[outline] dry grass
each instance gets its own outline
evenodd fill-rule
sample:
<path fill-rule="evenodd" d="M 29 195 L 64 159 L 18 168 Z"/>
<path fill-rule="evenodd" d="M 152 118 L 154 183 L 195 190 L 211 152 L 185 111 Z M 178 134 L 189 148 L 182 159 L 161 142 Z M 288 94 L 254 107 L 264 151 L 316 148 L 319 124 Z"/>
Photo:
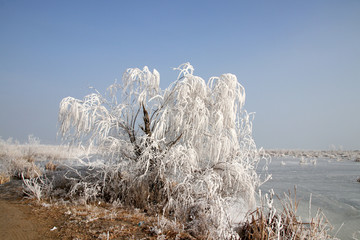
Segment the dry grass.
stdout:
<path fill-rule="evenodd" d="M 323 213 L 319 210 L 314 217 L 313 216 L 309 222 L 303 222 L 297 215 L 297 211 L 299 202 L 296 198 L 296 189 L 293 200 L 290 195 L 291 194 L 285 195 L 285 200 L 280 200 L 282 207 L 282 211 L 277 211 L 271 206 L 268 210 L 264 207 L 259 208 L 250 214 L 249 219 L 238 229 L 238 233 L 242 239 L 248 240 L 253 239 L 265 240 L 272 239 L 292 239 L 296 240 L 305 239 L 333 239 L 328 233 L 332 228 Z"/>
<path fill-rule="evenodd" d="M 46 162 L 45 168 L 46 170 L 51 171 L 55 171 L 58 166 L 51 161 L 50 160 L 47 164 Z"/>
<path fill-rule="evenodd" d="M 0 184 L 2 184 L 6 183 L 10 181 L 10 176 L 9 175 L 4 173 L 0 173 Z"/>
<path fill-rule="evenodd" d="M 15 177 L 22 178 L 22 177 L 26 179 L 35 178 L 40 176 L 43 174 L 39 167 L 33 162 L 30 162 L 26 159 L 19 159 L 11 161 L 10 170 L 13 176 Z"/>

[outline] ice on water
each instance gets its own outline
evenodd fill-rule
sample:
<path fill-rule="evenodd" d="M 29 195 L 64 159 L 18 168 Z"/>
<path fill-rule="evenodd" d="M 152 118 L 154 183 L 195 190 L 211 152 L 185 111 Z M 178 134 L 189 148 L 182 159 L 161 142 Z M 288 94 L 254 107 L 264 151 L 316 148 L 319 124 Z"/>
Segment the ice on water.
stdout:
<path fill-rule="evenodd" d="M 338 231 L 336 236 L 341 239 L 353 239 L 353 234 L 360 230 L 360 183 L 356 181 L 360 174 L 360 163 L 350 160 L 340 160 L 325 158 L 307 158 L 299 157 L 295 158 L 287 157 L 278 157 L 272 159 L 269 169 L 269 173 L 272 174 L 272 179 L 261 186 L 263 192 L 272 188 L 279 196 L 288 191 L 294 192 L 294 186 L 296 186 L 297 198 L 301 200 L 298 213 L 303 220 L 309 219 L 309 202 L 311 194 L 311 211 L 313 215 L 318 208 L 322 210 L 334 228 L 333 235 Z"/>

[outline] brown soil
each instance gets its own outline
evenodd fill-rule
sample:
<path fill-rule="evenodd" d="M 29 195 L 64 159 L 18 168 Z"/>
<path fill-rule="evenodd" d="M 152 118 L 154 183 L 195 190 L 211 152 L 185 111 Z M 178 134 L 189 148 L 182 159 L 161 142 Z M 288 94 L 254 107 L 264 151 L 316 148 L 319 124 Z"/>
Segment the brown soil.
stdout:
<path fill-rule="evenodd" d="M 34 205 L 33 202 L 24 200 L 22 190 L 22 182 L 19 180 L 13 180 L 13 181 L 0 185 L 0 239 L 15 239 L 13 240 L 22 239 L 56 239 L 56 237 L 50 230 L 53 226 L 63 219 L 59 216 L 52 218 L 51 215 L 43 212 L 39 212 L 39 206 Z"/>
<path fill-rule="evenodd" d="M 0 239 L 5 240 L 10 239 L 14 240 L 51 239 L 157 239 L 155 228 L 157 221 L 156 217 L 147 216 L 139 211 L 122 208 L 103 203 L 99 203 L 91 205 L 78 205 L 65 202 L 51 204 L 44 202 L 38 202 L 34 200 L 28 200 L 24 199 L 21 180 L 13 180 L 5 184 L 0 185 Z M 179 239 L 194 239 L 186 233 L 178 234 L 171 231 L 161 233 L 166 235 L 166 239 L 174 239 L 177 234 Z"/>
<path fill-rule="evenodd" d="M 36 212 L 37 208 L 28 203 L 21 201 L 0 200 L 0 210 L 1 214 L 0 221 L 0 239 L 15 239 L 57 239 L 57 238 L 50 229 L 61 221 L 61 216 L 56 216 L 54 218 L 50 215 L 38 212 Z"/>

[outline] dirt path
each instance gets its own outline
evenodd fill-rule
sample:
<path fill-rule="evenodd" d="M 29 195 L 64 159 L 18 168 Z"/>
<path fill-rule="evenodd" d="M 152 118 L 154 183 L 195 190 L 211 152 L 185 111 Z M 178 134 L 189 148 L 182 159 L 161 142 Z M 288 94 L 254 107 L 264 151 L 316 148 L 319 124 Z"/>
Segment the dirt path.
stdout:
<path fill-rule="evenodd" d="M 0 200 L 0 211 L 1 215 L 0 220 L 0 239 L 4 240 L 11 239 L 17 240 L 18 239 L 40 239 L 50 230 L 49 223 L 44 223 L 38 220 L 32 212 L 33 211 L 31 206 L 23 204 L 19 202 L 18 203 L 7 200 Z"/>
<path fill-rule="evenodd" d="M 0 185 L 0 239 L 5 240 L 10 239 L 14 240 L 21 239 L 27 240 L 38 239 L 56 239 L 56 236 L 50 230 L 53 224 L 56 224 L 60 219 L 56 218 L 52 218 L 47 214 L 39 211 L 40 207 L 23 200 L 22 188 L 22 184 L 20 180 L 15 180 L 10 183 Z"/>

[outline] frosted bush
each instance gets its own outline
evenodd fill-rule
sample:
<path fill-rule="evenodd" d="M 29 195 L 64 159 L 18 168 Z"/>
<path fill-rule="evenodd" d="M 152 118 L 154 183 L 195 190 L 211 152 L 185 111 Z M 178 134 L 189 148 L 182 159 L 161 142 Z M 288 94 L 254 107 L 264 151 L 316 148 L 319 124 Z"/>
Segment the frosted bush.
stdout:
<path fill-rule="evenodd" d="M 255 170 L 261 157 L 252 137 L 252 115 L 247 113 L 243 108 L 245 101 L 245 91 L 234 74 L 224 74 L 219 77 L 211 77 L 207 83 L 200 77 L 193 74 L 194 69 L 188 62 L 175 69 L 179 72 L 177 80 L 164 90 L 159 89 L 160 75 L 156 70 L 151 71 L 146 67 L 141 70 L 137 68 L 126 69 L 121 82 L 112 84 L 104 95 L 96 91 L 86 96 L 82 100 L 69 97 L 63 99 L 60 104 L 59 117 L 59 131 L 66 140 L 87 143 L 90 149 L 95 147 L 100 155 L 81 161 L 92 169 L 92 173 L 84 176 L 84 173 L 78 172 L 79 177 L 72 190 L 81 188 L 83 196 L 101 197 L 111 201 L 119 200 L 123 203 L 149 211 L 162 213 L 169 218 L 184 223 L 186 229 L 195 234 L 204 234 L 211 238 L 228 238 L 236 233 L 232 230 L 229 209 L 236 204 L 242 206 L 237 210 L 245 213 L 255 207 L 255 190 L 261 181 Z"/>
<path fill-rule="evenodd" d="M 40 177 L 33 178 L 27 179 L 22 174 L 23 184 L 24 190 L 23 191 L 25 195 L 29 198 L 35 198 L 39 201 L 44 197 L 49 196 L 52 190 L 52 183 L 45 177 L 40 176 Z"/>

